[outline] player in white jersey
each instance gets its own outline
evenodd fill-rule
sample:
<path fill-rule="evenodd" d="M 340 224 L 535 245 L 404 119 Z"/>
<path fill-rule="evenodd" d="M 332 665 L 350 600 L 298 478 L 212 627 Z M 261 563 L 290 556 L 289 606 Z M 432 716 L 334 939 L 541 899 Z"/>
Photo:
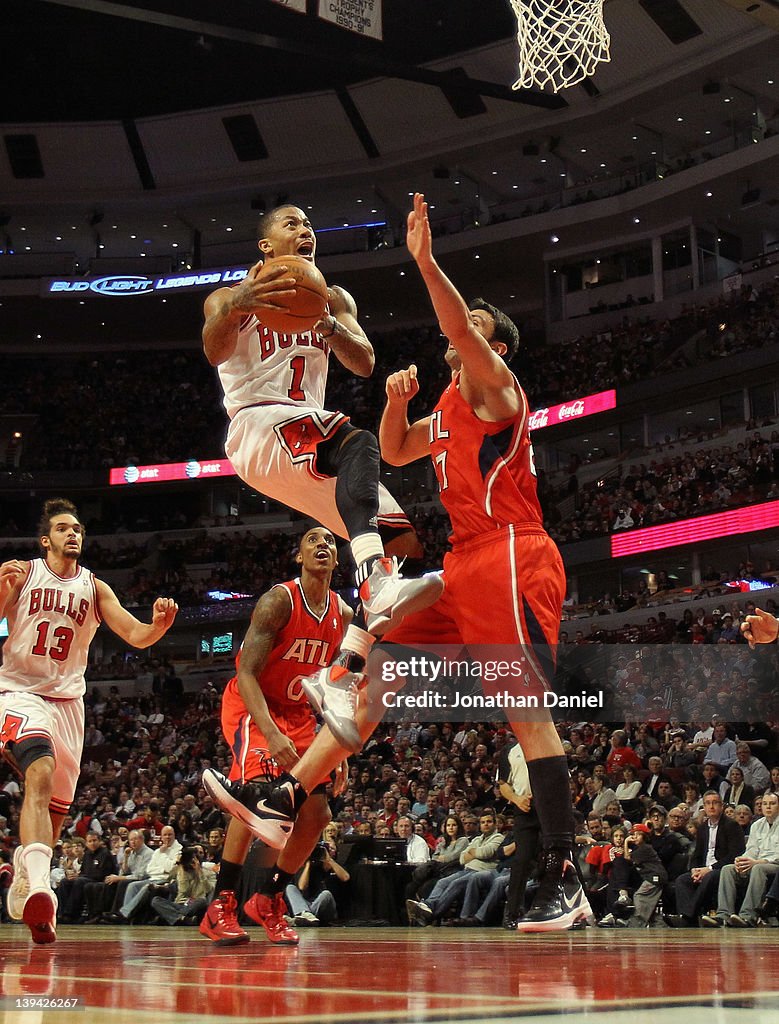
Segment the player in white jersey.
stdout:
<path fill-rule="evenodd" d="M 379 451 L 375 436 L 352 426 L 345 414 L 323 409 L 329 352 L 356 376 L 368 377 L 374 368 L 374 350 L 357 320 L 357 308 L 351 295 L 339 286 L 328 288 L 328 314 L 309 331 L 288 335 L 275 333 L 262 324 L 262 309 L 280 309 L 294 293 L 295 280 L 282 265 L 260 280 L 262 259 L 239 285 L 217 289 L 206 298 L 203 340 L 206 357 L 218 370 L 230 423 L 224 448 L 239 476 L 254 489 L 315 519 L 335 534 L 349 538 L 362 605 L 344 638 L 340 663 L 318 673 L 304 684 L 309 699 L 347 749 L 358 749 L 361 740 L 353 721 L 355 690 L 373 638 L 386 626 L 390 616 L 432 603 L 441 591 L 437 580 L 400 580 L 396 557 L 386 557 L 380 527 L 395 527 L 396 534 L 386 547 L 389 555 L 421 556 L 421 548 L 406 516 L 379 481 Z M 297 256 L 315 262 L 316 236 L 306 215 L 300 208 L 286 204 L 268 212 L 260 219 L 258 245 L 263 258 Z"/>
<path fill-rule="evenodd" d="M 101 621 L 132 647 L 145 648 L 157 642 L 172 625 L 179 607 L 170 597 L 154 601 L 151 624 L 144 624 L 122 607 L 112 589 L 79 564 L 84 534 L 75 506 L 64 498 L 46 501 L 38 531 L 44 557 L 27 562 L 13 559 L 0 564 L 0 619 L 7 615 L 9 631 L 0 668 L 0 753 L 24 777 L 24 798 L 19 823 L 20 843 L 14 854 L 14 880 L 7 898 L 9 915 L 28 924 L 34 943 L 47 943 L 55 940 L 56 904 L 49 882 L 49 868 L 53 849 L 74 796 L 79 775 L 84 736 L 84 677 L 90 644 Z"/>

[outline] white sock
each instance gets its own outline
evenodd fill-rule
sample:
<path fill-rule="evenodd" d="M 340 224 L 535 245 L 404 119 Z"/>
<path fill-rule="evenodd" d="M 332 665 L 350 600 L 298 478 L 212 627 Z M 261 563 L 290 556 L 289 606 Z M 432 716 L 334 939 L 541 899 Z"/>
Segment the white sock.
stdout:
<path fill-rule="evenodd" d="M 28 874 L 30 885 L 30 891 L 50 888 L 50 870 L 52 854 L 52 849 L 48 845 L 38 842 L 25 845 L 22 858 Z"/>
<path fill-rule="evenodd" d="M 367 579 L 374 561 L 384 556 L 384 547 L 379 533 L 375 531 L 370 531 L 358 535 L 350 540 L 351 553 L 356 566 L 355 580 L 358 588 Z"/>
<path fill-rule="evenodd" d="M 341 650 L 357 655 L 367 662 L 370 651 L 375 639 L 371 634 L 352 623 L 347 628 L 341 646 Z"/>

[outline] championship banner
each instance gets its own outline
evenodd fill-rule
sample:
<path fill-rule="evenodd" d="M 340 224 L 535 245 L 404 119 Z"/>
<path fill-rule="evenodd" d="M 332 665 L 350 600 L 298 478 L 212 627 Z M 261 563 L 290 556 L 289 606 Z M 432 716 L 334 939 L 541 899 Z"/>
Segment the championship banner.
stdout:
<path fill-rule="evenodd" d="M 272 1 L 291 10 L 305 14 L 306 12 L 306 0 L 274 0 Z"/>
<path fill-rule="evenodd" d="M 350 31 L 379 40 L 383 40 L 382 27 L 382 0 L 319 0 L 319 17 Z"/>

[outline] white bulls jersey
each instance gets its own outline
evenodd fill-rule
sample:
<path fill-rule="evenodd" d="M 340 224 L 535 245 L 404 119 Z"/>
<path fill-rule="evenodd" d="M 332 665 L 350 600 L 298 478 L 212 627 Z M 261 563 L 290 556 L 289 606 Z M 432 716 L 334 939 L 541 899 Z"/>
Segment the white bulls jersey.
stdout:
<path fill-rule="evenodd" d="M 89 646 L 100 623 L 94 575 L 81 565 L 73 578 L 65 579 L 55 574 L 42 557 L 30 562 L 30 571 L 16 603 L 7 610 L 9 634 L 2 651 L 2 665 L 0 669 L 0 690 L 33 692 L 45 697 L 65 699 L 81 697 L 85 691 L 84 673 L 87 663 Z"/>
<path fill-rule="evenodd" d="M 311 331 L 294 334 L 277 334 L 262 324 L 254 313 L 245 318 L 240 327 L 236 347 L 232 355 L 217 368 L 224 392 L 224 405 L 231 420 L 240 409 L 254 405 L 275 403 L 323 408 L 328 369 L 329 347 L 322 336 Z"/>

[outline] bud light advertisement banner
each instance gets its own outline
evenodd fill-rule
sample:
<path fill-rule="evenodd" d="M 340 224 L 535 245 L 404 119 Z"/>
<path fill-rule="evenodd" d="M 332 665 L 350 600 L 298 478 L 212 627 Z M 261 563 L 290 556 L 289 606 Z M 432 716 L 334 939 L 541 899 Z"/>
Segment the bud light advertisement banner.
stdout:
<path fill-rule="evenodd" d="M 194 271 L 190 270 L 168 275 L 148 275 L 132 274 L 110 275 L 93 278 L 73 278 L 44 280 L 41 285 L 42 297 L 77 297 L 82 299 L 94 296 L 105 298 L 123 298 L 154 294 L 166 294 L 171 291 L 185 291 L 206 288 L 212 289 L 222 285 L 231 285 L 244 279 L 248 272 L 244 267 L 224 267 Z"/>

